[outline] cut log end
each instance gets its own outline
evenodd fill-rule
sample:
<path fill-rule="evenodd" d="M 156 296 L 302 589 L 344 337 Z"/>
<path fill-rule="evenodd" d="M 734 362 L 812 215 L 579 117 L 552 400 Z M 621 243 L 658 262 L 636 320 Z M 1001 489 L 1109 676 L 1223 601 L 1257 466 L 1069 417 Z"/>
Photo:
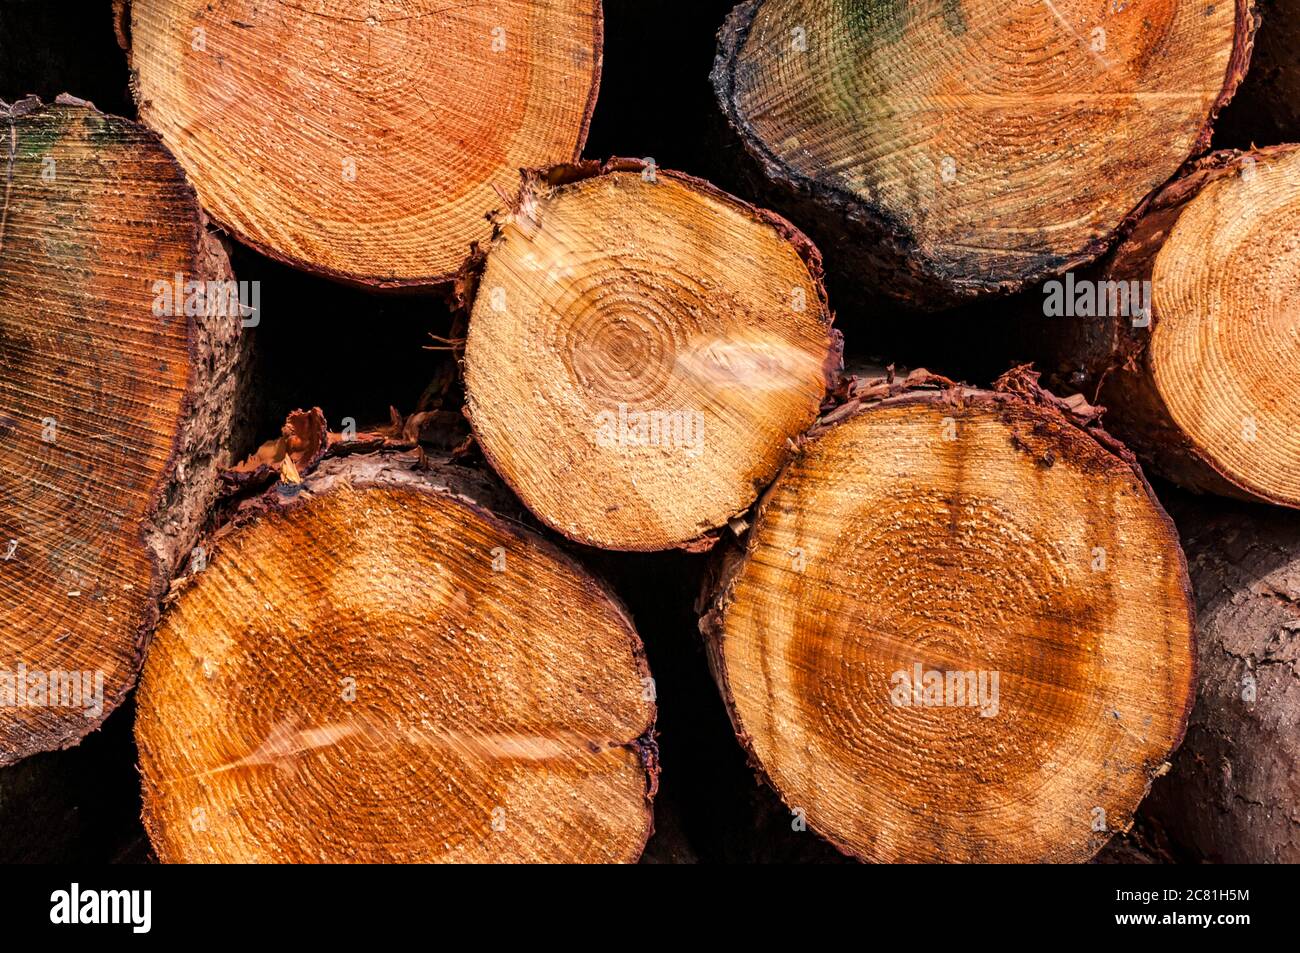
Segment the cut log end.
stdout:
<path fill-rule="evenodd" d="M 496 204 L 496 189 L 513 187 L 519 168 L 575 160 L 584 143 L 601 71 L 602 15 L 599 0 L 514 0 L 488 5 L 343 3 L 327 13 L 296 4 L 226 3 L 217 17 L 203 0 L 117 0 L 142 120 L 160 132 L 187 171 L 210 214 L 241 239 L 276 259 L 356 284 L 387 287 L 447 285 L 462 266 L 472 244 L 491 234 L 483 215 Z"/>
<path fill-rule="evenodd" d="M 1244 75 L 1254 26 L 1249 0 L 1202 5 L 1165 0 L 1137 0 L 1121 5 L 1089 0 L 1039 4 L 988 2 L 860 3 L 835 0 L 750 0 L 734 10 L 723 30 L 713 81 L 723 110 L 768 179 L 819 201 L 829 230 L 858 221 L 877 231 L 887 247 L 876 254 L 879 290 L 925 308 L 992 291 L 1009 291 L 1097 256 L 1141 202 L 1209 142 L 1210 122 Z M 818 228 L 808 225 L 816 239 L 833 248 Z"/>
<path fill-rule="evenodd" d="M 159 312 L 157 286 L 230 278 L 225 252 L 205 231 L 196 200 L 173 159 L 147 129 L 69 100 L 49 107 L 30 99 L 0 110 L 0 161 L 4 167 L 4 203 L 0 231 L 0 604 L 0 765 L 38 751 L 70 746 L 99 724 L 134 682 L 166 581 L 187 554 L 216 489 L 215 467 L 229 456 L 241 344 L 239 313 L 187 316 L 182 305 Z"/>
<path fill-rule="evenodd" d="M 693 179 L 618 160 L 603 168 L 554 170 L 550 179 L 531 177 L 489 252 L 473 306 L 465 354 L 466 410 L 486 456 L 540 520 L 578 542 L 616 549 L 651 550 L 693 545 L 745 510 L 790 454 L 791 441 L 813 422 L 841 358 L 838 333 L 832 330 L 816 251 L 792 226 Z"/>
<path fill-rule="evenodd" d="M 408 454 L 329 458 L 298 487 L 283 486 L 249 507 L 219 541 L 210 565 L 178 596 L 159 629 L 141 685 L 137 726 L 147 829 L 163 861 L 633 861 L 640 855 L 651 828 L 649 794 L 655 786 L 653 693 L 637 634 L 613 595 L 535 533 L 500 518 L 477 502 L 491 498 L 491 486 L 461 467 Z"/>
<path fill-rule="evenodd" d="M 1238 489 L 1259 499 L 1300 508 L 1300 397 L 1295 388 L 1295 369 L 1300 363 L 1300 244 L 1290 237 L 1300 232 L 1300 147 L 1288 146 L 1231 158 L 1183 207 L 1155 259 L 1151 277 L 1153 317 L 1148 359 L 1156 386 L 1171 421 L 1190 443 L 1191 451 Z"/>
<path fill-rule="evenodd" d="M 1293 387 L 1293 369 L 1300 360 L 1300 298 L 1294 290 L 1300 277 L 1300 246 L 1289 237 L 1300 224 L 1300 146 L 1286 145 L 1243 152 L 1219 151 L 1197 162 L 1155 196 L 1146 213 L 1102 265 L 1079 280 L 1052 281 L 1044 312 L 1023 323 L 1029 349 L 1051 370 L 1053 386 L 1061 390 L 1079 389 L 1106 409 L 1106 426 L 1141 456 L 1151 471 L 1192 490 L 1300 508 L 1300 400 Z"/>
<path fill-rule="evenodd" d="M 1114 831 L 1126 829 L 1154 774 L 1181 738 L 1192 696 L 1193 646 L 1189 587 L 1174 529 L 1134 467 L 1056 411 L 1002 393 L 908 393 L 860 410 L 817 434 L 761 501 L 744 552 L 732 553 L 702 629 L 738 734 L 790 809 L 803 809 L 809 825 L 850 854 L 873 861 L 1081 861 L 1092 855 Z"/>

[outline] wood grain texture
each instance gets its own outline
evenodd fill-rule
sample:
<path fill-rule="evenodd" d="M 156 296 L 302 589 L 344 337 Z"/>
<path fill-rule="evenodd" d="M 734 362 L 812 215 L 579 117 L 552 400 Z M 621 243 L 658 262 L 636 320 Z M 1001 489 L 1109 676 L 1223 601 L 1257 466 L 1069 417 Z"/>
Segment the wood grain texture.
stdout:
<path fill-rule="evenodd" d="M 483 216 L 496 204 L 496 189 L 512 188 L 519 168 L 575 160 L 582 150 L 599 81 L 603 21 L 600 0 L 508 0 L 492 4 L 334 2 L 309 5 L 277 0 L 117 0 L 142 120 L 160 132 L 194 182 L 206 210 L 233 234 L 268 255 L 309 270 L 367 286 L 448 285 L 469 254 L 470 244 L 491 234 Z"/>
<path fill-rule="evenodd" d="M 1300 360 L 1300 301 L 1295 290 L 1300 277 L 1300 147 L 1280 145 L 1249 152 L 1219 152 L 1199 162 L 1155 198 L 1147 214 L 1103 266 L 1098 280 L 1149 287 L 1149 325 L 1121 313 L 1104 317 L 1047 319 L 1049 339 L 1044 349 L 1057 386 L 1069 381 L 1107 408 L 1107 426 L 1143 456 L 1154 472 L 1194 490 L 1300 507 L 1300 398 L 1294 390 L 1294 369 Z"/>
<path fill-rule="evenodd" d="M 790 453 L 790 441 L 811 425 L 840 362 L 841 343 L 827 306 L 817 250 L 791 225 L 700 182 L 626 159 L 529 174 L 512 210 L 503 216 L 476 288 L 464 357 L 467 415 L 488 460 L 542 521 L 575 541 L 613 549 L 647 550 L 709 546 L 719 527 L 745 511 Z"/>
<path fill-rule="evenodd" d="M 1194 654 L 1190 589 L 1174 529 L 1131 460 L 1117 446 L 1026 386 L 990 393 L 915 374 L 906 382 L 865 384 L 869 399 L 850 401 L 814 434 L 760 502 L 746 543 L 725 556 L 701 621 L 714 671 L 741 742 L 788 806 L 846 853 L 875 862 L 1026 862 L 1087 860 L 1115 831 L 1126 829 L 1141 798 L 1182 735 L 1193 692 Z M 983 701 L 951 695 L 941 704 L 910 704 L 897 694 L 900 672 L 910 677 L 916 666 L 976 685 L 985 672 Z"/>
<path fill-rule="evenodd" d="M 486 862 L 634 861 L 651 831 L 651 799 L 657 783 L 653 693 L 637 633 L 621 604 L 604 586 L 534 532 L 496 515 L 485 505 L 503 495 L 499 485 L 461 466 L 412 454 L 380 453 L 327 458 L 300 484 L 282 484 L 247 504 L 214 543 L 215 556 L 174 601 L 161 626 L 140 687 L 136 733 L 144 782 L 144 821 L 161 861 Z"/>
<path fill-rule="evenodd" d="M 217 468 L 229 461 L 235 434 L 244 345 L 238 312 L 156 314 L 154 281 L 230 279 L 225 251 L 206 231 L 197 202 L 173 158 L 148 129 L 68 99 L 47 107 L 31 99 L 0 108 L 4 202 L 0 220 L 0 668 L 17 678 L 18 666 L 47 680 L 51 673 L 102 675 L 102 707 L 41 702 L 0 706 L 0 765 L 39 751 L 71 745 L 95 728 L 134 683 L 161 594 L 192 545 L 216 491 Z"/>
<path fill-rule="evenodd" d="M 1250 0 L 1212 4 L 1182 0 L 1058 0 L 1054 2 L 867 2 L 863 0 L 751 0 L 735 8 L 722 29 L 713 81 L 722 109 L 773 190 L 775 205 L 808 230 L 841 268 L 860 268 L 868 288 L 916 308 L 944 307 L 985 294 L 1017 290 L 1036 280 L 1085 263 L 1104 251 L 1148 195 L 1209 144 L 1210 124 L 1245 72 L 1254 25 Z"/>

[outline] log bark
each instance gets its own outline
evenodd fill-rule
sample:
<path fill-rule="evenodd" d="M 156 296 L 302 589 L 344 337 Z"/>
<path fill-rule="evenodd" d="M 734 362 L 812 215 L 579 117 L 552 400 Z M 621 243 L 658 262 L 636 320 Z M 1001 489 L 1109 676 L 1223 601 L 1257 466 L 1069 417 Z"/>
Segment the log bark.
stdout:
<path fill-rule="evenodd" d="M 1191 595 L 1177 536 L 1129 453 L 1096 426 L 1092 408 L 1051 397 L 1023 367 L 983 392 L 925 373 L 852 382 L 759 503 L 745 543 L 726 552 L 705 595 L 701 625 L 713 669 L 739 739 L 789 808 L 844 852 L 873 862 L 1083 861 L 1132 822 L 1133 813 L 1182 735 L 1192 699 L 1194 658 Z"/>
<path fill-rule="evenodd" d="M 811 425 L 840 365 L 842 345 L 826 301 L 818 251 L 791 225 L 692 178 L 630 160 L 611 160 L 526 174 L 518 197 L 501 217 L 476 284 L 464 355 L 466 411 L 486 458 L 543 522 L 576 542 L 613 549 L 707 548 L 729 521 L 743 513 L 791 452 L 791 441 Z"/>
<path fill-rule="evenodd" d="M 1134 0 L 1121 6 L 952 2 L 874 3 L 835 0 L 750 0 L 734 9 L 721 30 L 712 81 L 722 110 L 752 158 L 763 199 L 806 229 L 826 252 L 832 271 L 860 274 L 865 288 L 912 308 L 933 309 L 1018 289 L 1092 260 L 1107 249 L 1151 193 L 1209 144 L 1213 119 L 1232 95 L 1247 67 L 1255 21 L 1250 0 L 1199 5 L 1163 0 Z"/>
<path fill-rule="evenodd" d="M 331 14 L 297 4 L 225 3 L 218 12 L 203 0 L 116 0 L 120 38 L 128 52 L 140 117 L 175 151 L 211 216 L 242 241 L 278 260 L 339 280 L 371 287 L 448 286 L 469 256 L 471 244 L 491 235 L 483 216 L 496 204 L 496 191 L 512 188 L 520 168 L 576 160 L 582 152 L 599 84 L 603 13 L 600 0 L 514 0 L 488 5 L 414 4 L 405 14 L 364 3 L 335 4 Z"/>
<path fill-rule="evenodd" d="M 1142 456 L 1154 472 L 1192 490 L 1300 507 L 1300 401 L 1295 392 L 1292 370 L 1300 360 L 1300 339 L 1296 334 L 1297 282 L 1300 278 L 1300 249 L 1290 237 L 1300 223 L 1300 146 L 1279 146 L 1248 152 L 1219 152 L 1201 161 L 1159 194 L 1135 229 L 1098 271 L 1078 283 L 1062 282 L 1058 290 L 1066 305 L 1073 305 L 1071 289 L 1105 288 L 1104 314 L 1098 317 L 1036 317 L 1054 388 L 1079 390 L 1107 407 L 1107 426 Z M 1131 307 L 1135 291 L 1144 307 Z"/>
<path fill-rule="evenodd" d="M 208 233 L 197 202 L 175 161 L 150 131 L 68 97 L 51 106 L 29 99 L 0 108 L 3 209 L 0 213 L 0 594 L 0 764 L 75 743 L 99 724 L 134 684 L 162 596 L 174 572 L 188 557 L 216 492 L 218 469 L 229 464 L 241 430 L 237 419 L 246 350 L 241 311 L 221 295 L 160 300 L 178 284 L 232 281 L 224 248 Z"/>
<path fill-rule="evenodd" d="M 1181 528 L 1198 607 L 1198 693 L 1185 740 L 1168 776 L 1158 781 L 1142 811 L 1166 829 L 1172 841 L 1197 860 L 1227 863 L 1296 863 L 1300 857 L 1300 635 L 1300 515 L 1230 501 L 1182 499 L 1170 506 Z"/>
<path fill-rule="evenodd" d="M 540 535 L 507 517 L 518 505 L 486 474 L 419 451 L 338 454 L 338 447 L 298 483 L 283 482 L 245 502 L 213 540 L 211 561 L 185 583 L 161 624 L 140 686 L 136 732 L 144 785 L 144 823 L 161 861 L 337 861 L 341 862 L 634 861 L 652 829 L 651 803 L 657 784 L 653 687 L 632 620 L 612 592 Z"/>

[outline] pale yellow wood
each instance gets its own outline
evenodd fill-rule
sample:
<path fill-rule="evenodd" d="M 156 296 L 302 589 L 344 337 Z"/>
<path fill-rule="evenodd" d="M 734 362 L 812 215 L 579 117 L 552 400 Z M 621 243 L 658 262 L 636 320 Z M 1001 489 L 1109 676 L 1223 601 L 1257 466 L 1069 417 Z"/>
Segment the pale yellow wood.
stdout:
<path fill-rule="evenodd" d="M 617 549 L 656 550 L 691 543 L 744 512 L 789 453 L 789 442 L 813 423 L 839 353 L 819 279 L 784 226 L 702 183 L 667 175 L 616 170 L 560 186 L 534 188 L 492 246 L 474 304 L 465 352 L 466 410 L 481 445 L 495 467 L 539 518 L 576 541 Z"/>

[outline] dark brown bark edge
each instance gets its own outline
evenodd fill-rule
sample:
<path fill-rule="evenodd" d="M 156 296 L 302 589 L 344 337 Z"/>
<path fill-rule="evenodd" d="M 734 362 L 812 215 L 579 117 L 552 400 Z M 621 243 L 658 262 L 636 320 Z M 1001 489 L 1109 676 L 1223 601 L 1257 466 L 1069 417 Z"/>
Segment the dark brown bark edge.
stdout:
<path fill-rule="evenodd" d="M 1099 425 L 1100 410 L 1079 397 L 1061 399 L 1039 385 L 1039 373 L 1022 364 L 998 378 L 992 391 L 972 388 L 918 367 L 900 379 L 890 367 L 883 377 L 861 378 L 845 375 L 834 394 L 834 405 L 799 443 L 800 451 L 811 441 L 843 421 L 877 406 L 937 402 L 960 406 L 982 404 L 998 407 L 1018 403 L 1034 406 L 1050 421 L 1068 426 L 1129 466 L 1166 531 L 1182 572 L 1189 627 L 1194 632 L 1195 617 L 1193 592 L 1187 580 L 1187 566 L 1174 524 L 1160 503 L 1133 454 Z M 735 579 L 754 548 L 764 517 L 763 508 L 791 464 L 786 466 L 752 509 L 751 522 L 743 538 L 716 549 L 696 604 L 708 664 L 722 696 L 734 732 L 758 781 L 770 787 L 789 808 L 785 793 L 774 784 L 754 752 L 752 740 L 739 717 L 724 664 L 724 618 L 733 598 Z M 1193 705 L 1192 692 L 1179 715 L 1176 737 L 1162 763 L 1146 765 L 1145 797 L 1155 780 L 1168 770 L 1169 762 L 1185 737 Z M 855 856 L 850 848 L 821 831 L 817 832 L 846 856 Z M 1189 647 L 1193 684 L 1197 684 L 1195 635 Z M 1099 851 L 1114 835 L 1128 833 L 1114 830 L 1098 846 Z"/>
<path fill-rule="evenodd" d="M 102 716 L 98 720 L 82 719 L 62 738 L 61 748 L 72 747 L 101 725 L 120 704 L 138 680 L 148 643 L 159 617 L 159 606 L 176 571 L 188 556 L 217 495 L 219 470 L 231 461 L 248 433 L 249 421 L 241 407 L 247 407 L 249 351 L 239 314 L 186 317 L 189 358 L 188 381 L 168 460 L 152 494 L 149 513 L 139 530 L 153 567 L 143 617 L 134 634 L 134 653 L 127 679 L 114 691 L 106 692 Z M 165 157 L 185 191 L 185 202 L 195 222 L 192 245 L 194 252 L 187 278 L 197 281 L 233 281 L 226 246 L 209 229 L 197 197 L 176 160 L 155 133 L 130 120 L 99 113 L 91 103 L 63 93 L 49 107 L 33 96 L 9 105 L 0 102 L 0 117 L 11 121 L 29 113 L 66 107 L 93 110 L 109 122 L 142 129 Z M 11 754 L 0 753 L 0 766 L 18 761 L 36 751 L 22 751 Z"/>
<path fill-rule="evenodd" d="M 1157 782 L 1142 809 L 1143 821 L 1168 833 L 1169 842 L 1187 859 L 1233 863 L 1296 863 L 1300 858 L 1300 682 L 1297 675 L 1295 633 L 1300 627 L 1300 513 L 1209 497 L 1174 494 L 1169 505 L 1181 529 L 1197 596 L 1200 675 L 1197 696 L 1186 738 L 1168 775 Z"/>
<path fill-rule="evenodd" d="M 1013 294 L 1057 274 L 1088 265 L 1114 245 L 1142 214 L 1150 196 L 1143 200 L 1106 235 L 1092 241 L 1074 255 L 1043 255 L 1020 277 L 1004 279 L 993 276 L 974 278 L 945 267 L 942 262 L 929 262 L 918 257 L 916 240 L 907 227 L 888 212 L 835 185 L 802 175 L 782 163 L 737 111 L 734 98 L 736 59 L 751 29 L 763 0 L 745 0 L 731 11 L 718 33 L 718 50 L 710 79 L 728 130 L 743 148 L 727 150 L 747 159 L 740 175 L 762 200 L 802 224 L 821 246 L 830 250 L 835 272 L 856 275 L 867 293 L 887 296 L 908 310 L 933 311 L 962 305 L 981 297 Z M 1209 147 L 1216 119 L 1246 75 L 1259 18 L 1254 11 L 1254 0 L 1234 0 L 1236 9 L 1234 44 L 1221 90 L 1188 155 L 1189 162 Z"/>
<path fill-rule="evenodd" d="M 1156 387 L 1147 352 L 1161 313 L 1153 306 L 1149 327 L 1135 327 L 1127 314 L 1090 318 L 1045 318 L 1040 314 L 1027 317 L 1026 336 L 1048 370 L 1049 385 L 1062 392 L 1082 390 L 1095 402 L 1111 408 L 1106 423 L 1141 455 L 1153 472 L 1193 491 L 1294 507 L 1295 503 L 1242 487 L 1233 475 L 1224 471 L 1173 422 L 1172 416 Z M 1151 280 L 1157 254 L 1188 203 L 1211 182 L 1240 173 L 1244 164 L 1297 150 L 1300 146 L 1284 145 L 1247 152 L 1220 150 L 1195 162 L 1151 199 L 1141 219 L 1111 255 L 1080 277 L 1089 280 L 1125 282 Z"/>
<path fill-rule="evenodd" d="M 816 245 L 799 229 L 779 214 L 752 205 L 699 178 L 682 173 L 650 166 L 644 159 L 613 157 L 605 161 L 588 160 L 541 169 L 521 170 L 521 183 L 517 195 L 507 200 L 504 208 L 493 213 L 494 231 L 486 249 L 475 247 L 463 270 L 456 278 L 453 296 L 459 315 L 454 327 L 462 329 L 467 326 L 488 254 L 499 239 L 505 223 L 516 217 L 533 221 L 538 192 L 613 173 L 624 172 L 640 175 L 648 171 L 682 183 L 719 202 L 732 206 L 757 222 L 772 228 L 792 246 L 804 264 L 817 294 L 822 324 L 826 328 L 830 345 L 822 367 L 828 393 L 837 385 L 843 366 L 843 335 L 833 326 L 835 318 L 825 286 L 822 256 Z M 713 548 L 729 526 L 748 512 L 748 507 L 730 517 L 727 524 L 675 547 L 688 552 L 705 552 Z M 476 445 L 494 471 L 502 472 L 488 449 L 476 439 Z M 567 536 L 564 527 L 548 525 L 550 529 Z M 788 447 L 783 465 L 794 452 Z M 588 545 L 585 540 L 575 539 L 578 544 Z"/>
<path fill-rule="evenodd" d="M 610 603 L 626 623 L 635 664 L 642 678 L 652 678 L 642 642 L 626 604 L 603 579 L 568 552 L 552 543 L 531 521 L 531 516 L 495 473 L 475 463 L 472 450 L 462 448 L 450 453 L 427 453 L 418 438 L 419 415 L 345 439 L 329 431 L 320 409 L 292 412 L 282 434 L 286 451 L 277 462 L 249 469 L 249 475 L 227 475 L 228 496 L 219 509 L 219 516 L 206 531 L 203 545 L 210 559 L 237 530 L 270 514 L 283 513 L 340 488 L 390 487 L 413 493 L 434 494 L 454 499 L 506 534 L 539 549 L 569 568 L 595 599 Z M 637 753 L 646 776 L 645 809 L 648 817 L 647 842 L 654 833 L 654 800 L 659 788 L 660 763 L 655 720 L 656 703 L 652 703 L 652 714 L 645 733 L 625 745 Z M 177 577 L 166 600 L 169 604 L 197 579 L 201 569 Z M 282 465 L 286 456 L 292 465 L 286 470 Z M 145 827 L 152 831 L 146 809 Z"/>

